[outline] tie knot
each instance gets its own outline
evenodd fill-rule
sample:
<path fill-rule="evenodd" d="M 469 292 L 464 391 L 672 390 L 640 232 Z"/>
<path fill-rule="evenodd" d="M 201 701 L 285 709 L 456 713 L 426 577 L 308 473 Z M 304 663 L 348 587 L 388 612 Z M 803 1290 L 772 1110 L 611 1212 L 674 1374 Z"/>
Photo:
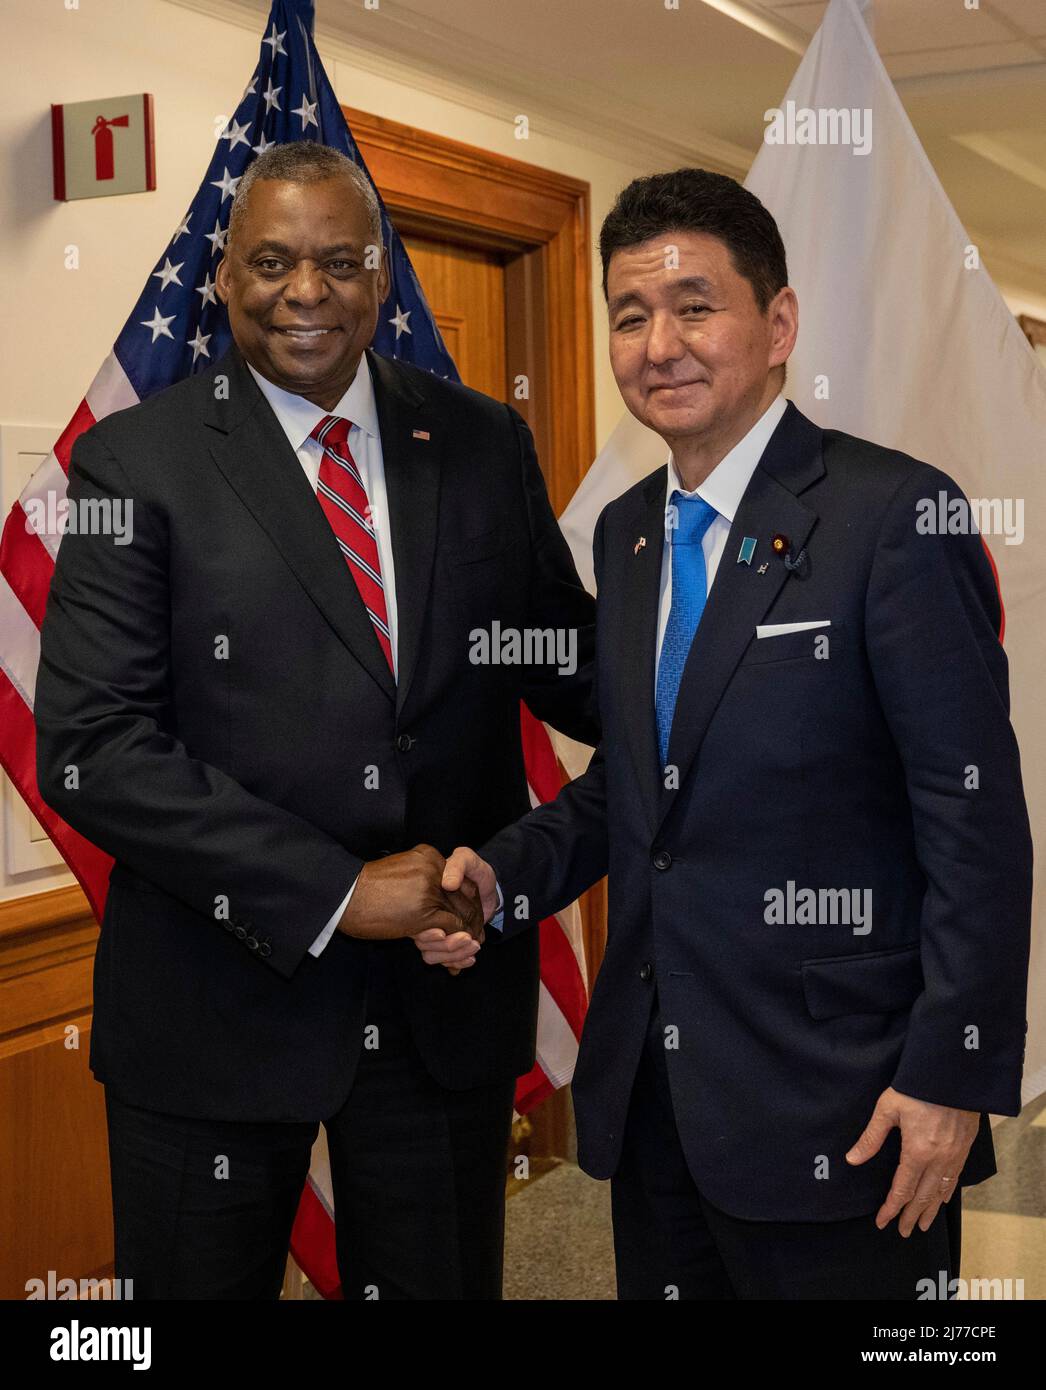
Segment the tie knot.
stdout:
<path fill-rule="evenodd" d="M 718 514 L 715 508 L 698 495 L 686 496 L 678 490 L 674 490 L 666 514 L 666 531 L 671 545 L 699 545 L 707 530 Z"/>
<path fill-rule="evenodd" d="M 311 432 L 310 437 L 316 439 L 322 444 L 346 443 L 351 426 L 351 422 L 344 418 L 334 415 L 325 415 L 317 424 Z"/>

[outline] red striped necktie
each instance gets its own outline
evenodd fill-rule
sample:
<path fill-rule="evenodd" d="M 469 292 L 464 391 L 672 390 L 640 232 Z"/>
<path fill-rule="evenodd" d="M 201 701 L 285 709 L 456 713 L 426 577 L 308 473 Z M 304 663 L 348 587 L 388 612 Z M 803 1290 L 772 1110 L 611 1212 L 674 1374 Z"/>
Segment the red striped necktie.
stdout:
<path fill-rule="evenodd" d="M 370 507 L 363 481 L 348 446 L 348 438 L 351 422 L 338 416 L 326 415 L 310 434 L 320 443 L 323 453 L 318 477 L 317 498 L 334 532 L 338 544 L 351 572 L 390 668 L 394 671 L 387 607 L 376 536 L 371 519 Z"/>

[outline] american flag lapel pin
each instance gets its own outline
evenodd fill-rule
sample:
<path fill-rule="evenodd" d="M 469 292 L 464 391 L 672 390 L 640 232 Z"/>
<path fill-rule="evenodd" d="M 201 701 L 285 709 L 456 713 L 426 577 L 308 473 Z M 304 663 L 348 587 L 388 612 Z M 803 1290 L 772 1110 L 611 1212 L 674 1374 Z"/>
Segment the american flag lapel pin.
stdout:
<path fill-rule="evenodd" d="M 645 536 L 640 536 L 637 541 L 634 547 L 634 555 L 638 555 L 639 551 L 646 546 L 646 540 Z"/>
<path fill-rule="evenodd" d="M 426 430 L 415 429 L 412 433 L 412 438 L 420 440 L 429 441 L 431 437 L 430 431 Z"/>

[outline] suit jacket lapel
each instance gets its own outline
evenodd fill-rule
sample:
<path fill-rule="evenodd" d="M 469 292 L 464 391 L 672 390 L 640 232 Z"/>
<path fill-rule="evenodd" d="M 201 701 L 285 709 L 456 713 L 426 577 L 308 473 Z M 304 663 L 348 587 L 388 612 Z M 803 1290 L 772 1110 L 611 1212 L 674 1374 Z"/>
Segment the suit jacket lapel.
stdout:
<path fill-rule="evenodd" d="M 436 542 L 442 454 L 448 443 L 446 424 L 421 410 L 423 398 L 391 361 L 368 351 L 379 421 L 390 520 L 397 608 L 397 712 L 402 712 L 410 689 L 427 620 L 432 585 L 431 581 Z"/>
<path fill-rule="evenodd" d="M 664 534 L 667 469 L 663 466 L 647 480 L 633 520 L 626 533 L 629 550 L 618 562 L 626 570 L 620 633 L 631 639 L 616 666 L 620 683 L 626 737 L 652 830 L 657 823 L 661 780 L 658 767 L 655 704 L 655 658 Z M 641 537 L 646 544 L 638 545 Z"/>
<path fill-rule="evenodd" d="M 216 365 L 212 379 L 214 387 L 205 398 L 205 418 L 215 432 L 211 448 L 212 456 L 234 490 L 267 534 L 334 632 L 390 699 L 396 699 L 395 684 L 353 579 L 295 453 L 235 345 Z M 223 374 L 228 380 L 227 394 L 216 398 L 217 384 Z"/>
<path fill-rule="evenodd" d="M 657 828 L 669 814 L 699 750 L 709 724 L 737 664 L 754 635 L 754 630 L 790 577 L 782 556 L 774 556 L 769 542 L 775 533 L 787 536 L 794 556 L 807 544 L 818 515 L 795 495 L 824 473 L 820 446 L 821 432 L 790 403 L 751 478 L 732 525 L 703 614 L 684 668 L 669 745 L 668 764 L 678 770 L 668 789 L 662 783 Z M 744 536 L 757 537 L 757 551 L 750 565 L 736 563 L 741 542 Z M 769 565 L 765 573 L 758 573 L 762 564 Z"/>

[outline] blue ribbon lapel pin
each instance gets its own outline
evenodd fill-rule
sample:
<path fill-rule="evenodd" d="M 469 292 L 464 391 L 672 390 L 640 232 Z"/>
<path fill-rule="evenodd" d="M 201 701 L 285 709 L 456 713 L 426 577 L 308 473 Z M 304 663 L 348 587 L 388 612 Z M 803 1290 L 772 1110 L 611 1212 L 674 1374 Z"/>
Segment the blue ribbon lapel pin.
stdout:
<path fill-rule="evenodd" d="M 745 536 L 742 540 L 736 563 L 750 566 L 757 546 L 757 538 L 748 536 Z"/>

